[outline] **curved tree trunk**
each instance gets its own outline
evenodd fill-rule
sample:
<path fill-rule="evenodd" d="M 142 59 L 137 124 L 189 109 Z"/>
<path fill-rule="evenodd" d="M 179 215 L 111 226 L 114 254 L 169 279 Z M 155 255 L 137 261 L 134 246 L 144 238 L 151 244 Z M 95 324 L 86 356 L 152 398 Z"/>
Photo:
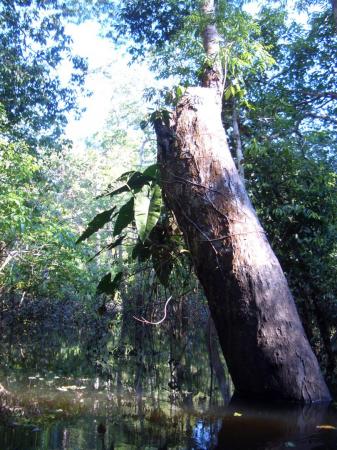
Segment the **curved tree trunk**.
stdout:
<path fill-rule="evenodd" d="M 330 396 L 317 362 L 306 337 L 284 275 L 263 231 L 247 195 L 228 148 L 226 137 L 221 121 L 218 89 L 197 87 L 188 89 L 178 105 L 169 125 L 157 120 L 158 157 L 161 168 L 164 197 L 169 208 L 173 210 L 191 253 L 196 272 L 204 288 L 223 352 L 238 395 L 248 397 L 305 402 L 328 401 Z"/>

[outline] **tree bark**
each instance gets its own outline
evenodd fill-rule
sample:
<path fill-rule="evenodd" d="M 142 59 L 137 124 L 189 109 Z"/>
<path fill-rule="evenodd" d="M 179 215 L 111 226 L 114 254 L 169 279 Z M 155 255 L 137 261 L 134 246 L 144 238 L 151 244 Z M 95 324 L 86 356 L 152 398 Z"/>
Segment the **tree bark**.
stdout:
<path fill-rule="evenodd" d="M 212 88 L 189 88 L 179 103 L 169 125 L 157 120 L 155 125 L 158 141 L 158 160 L 160 164 L 164 198 L 168 206 L 174 213 L 190 250 L 196 272 L 204 288 L 223 352 L 237 393 L 243 397 L 304 402 L 330 401 L 330 395 L 320 371 L 319 366 L 306 337 L 284 275 L 252 207 L 230 153 L 221 120 L 221 104 L 217 87 Z"/>
<path fill-rule="evenodd" d="M 216 100 L 221 103 L 224 87 L 224 77 L 220 54 L 220 37 L 218 33 L 215 21 L 215 0 L 204 0 L 201 8 L 204 15 L 208 22 L 202 33 L 203 44 L 207 60 L 201 82 L 203 87 L 215 88 L 217 95 Z"/>
<path fill-rule="evenodd" d="M 244 170 L 243 162 L 244 160 L 242 146 L 239 127 L 239 122 L 237 109 L 236 102 L 235 98 L 233 98 L 232 122 L 233 126 L 233 137 L 235 149 L 235 153 L 236 157 L 238 171 L 242 181 L 245 185 Z"/>

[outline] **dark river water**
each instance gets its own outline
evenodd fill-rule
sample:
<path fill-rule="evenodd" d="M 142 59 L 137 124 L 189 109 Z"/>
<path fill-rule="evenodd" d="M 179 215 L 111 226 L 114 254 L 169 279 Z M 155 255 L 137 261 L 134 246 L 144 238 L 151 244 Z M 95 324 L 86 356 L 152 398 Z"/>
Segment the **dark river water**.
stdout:
<path fill-rule="evenodd" d="M 15 392 L 23 403 L 31 403 L 36 409 L 29 418 L 12 420 L 8 424 L 0 426 L 0 450 L 66 449 L 70 450 L 103 449 L 224 449 L 232 450 L 283 449 L 291 448 L 300 449 L 330 450 L 337 448 L 337 416 L 326 408 L 314 406 L 288 408 L 283 407 L 250 406 L 233 402 L 226 407 L 212 407 L 202 398 L 192 398 L 189 405 L 173 400 L 162 400 L 156 396 L 136 396 L 131 393 L 116 394 L 104 383 L 99 386 L 99 380 L 55 378 L 51 375 L 44 377 L 38 376 L 20 381 L 20 385 L 12 378 L 12 385 L 16 384 Z"/>
<path fill-rule="evenodd" d="M 43 376 L 39 375 L 19 378 L 12 374 L 6 385 L 13 390 L 24 405 L 31 405 L 31 415 L 23 420 L 19 417 L 0 427 L 0 450 L 66 449 L 70 450 L 99 449 L 226 449 L 231 450 L 284 449 L 288 448 L 333 450 L 337 448 L 337 416 L 329 408 L 316 406 L 296 407 L 284 407 L 250 406 L 233 401 L 226 407 L 209 406 L 208 400 L 197 395 L 185 404 L 180 398 L 162 399 L 157 395 L 147 396 L 138 396 L 131 392 L 116 393 L 111 390 L 109 384 L 97 378 L 93 379 L 61 377 L 48 373 Z"/>
<path fill-rule="evenodd" d="M 0 450 L 78 450 L 147 449 L 151 450 L 180 449 L 270 450 L 285 449 L 337 450 L 337 414 L 332 406 L 316 406 L 248 405 L 221 395 L 221 390 L 203 337 L 205 333 L 197 327 L 191 334 L 173 332 L 164 329 L 155 334 L 151 330 L 126 332 L 123 323 L 116 322 L 112 330 L 109 321 L 80 321 L 60 324 L 60 318 L 71 316 L 65 311 L 52 313 L 48 320 L 29 321 L 2 315 L 2 339 L 0 343 L 0 384 L 12 394 L 11 405 L 13 415 L 0 422 Z M 228 383 L 228 393 L 233 391 L 227 375 L 222 383 Z"/>

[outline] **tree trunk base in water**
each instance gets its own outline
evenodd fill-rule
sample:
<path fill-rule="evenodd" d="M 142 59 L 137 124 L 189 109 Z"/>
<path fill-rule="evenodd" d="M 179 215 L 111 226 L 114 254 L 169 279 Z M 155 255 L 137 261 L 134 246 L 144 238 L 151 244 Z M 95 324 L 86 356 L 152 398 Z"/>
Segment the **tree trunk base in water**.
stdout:
<path fill-rule="evenodd" d="M 203 285 L 225 358 L 237 393 L 242 397 L 303 402 L 304 403 L 330 401 L 330 395 L 317 362 L 306 337 L 284 275 L 259 222 L 241 181 L 230 153 L 221 120 L 221 112 L 215 88 L 189 88 L 179 103 L 169 126 L 157 120 L 158 158 L 160 164 L 164 197 L 168 206 L 174 213 L 190 250 L 197 275 Z"/>

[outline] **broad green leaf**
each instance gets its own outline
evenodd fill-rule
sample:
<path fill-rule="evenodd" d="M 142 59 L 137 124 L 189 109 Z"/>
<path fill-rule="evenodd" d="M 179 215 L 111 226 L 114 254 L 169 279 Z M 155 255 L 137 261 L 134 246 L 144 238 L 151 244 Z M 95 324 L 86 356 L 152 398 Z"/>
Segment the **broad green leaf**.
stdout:
<path fill-rule="evenodd" d="M 158 164 L 154 164 L 149 166 L 143 171 L 143 176 L 147 177 L 155 181 L 157 179 L 158 171 Z"/>
<path fill-rule="evenodd" d="M 171 255 L 169 249 L 164 246 L 153 246 L 152 251 L 152 259 L 153 267 L 160 282 L 163 286 L 167 287 L 169 282 L 170 275 L 172 271 L 173 267 L 173 260 Z"/>
<path fill-rule="evenodd" d="M 126 235 L 123 235 L 121 236 L 113 242 L 107 245 L 107 249 L 110 250 L 111 250 L 116 247 L 120 245 L 124 239 Z"/>
<path fill-rule="evenodd" d="M 178 85 L 177 88 L 176 93 L 177 91 L 177 96 L 180 97 L 182 96 L 184 92 L 184 88 L 180 85 Z"/>
<path fill-rule="evenodd" d="M 107 223 L 111 220 L 111 217 L 116 207 L 114 205 L 114 207 L 108 210 L 103 212 L 96 215 L 93 220 L 89 223 L 87 228 L 78 239 L 75 243 L 79 243 L 85 240 L 100 229 Z"/>
<path fill-rule="evenodd" d="M 153 180 L 153 176 L 149 176 L 140 172 L 131 172 L 131 175 L 127 181 L 124 185 L 104 195 L 112 197 L 121 193 L 126 192 L 132 191 L 137 192 L 143 188 L 143 186 L 144 186 Z"/>
<path fill-rule="evenodd" d="M 132 197 L 127 203 L 122 206 L 117 216 L 117 217 L 114 228 L 113 236 L 115 236 L 119 234 L 131 223 L 134 218 L 134 198 Z"/>
<path fill-rule="evenodd" d="M 97 286 L 96 292 L 98 293 L 96 294 L 106 293 L 109 288 L 109 287 L 111 284 L 111 273 L 108 273 L 102 278 Z"/>
<path fill-rule="evenodd" d="M 149 246 L 145 244 L 141 243 L 143 242 L 139 240 L 138 241 L 134 247 L 132 253 L 132 257 L 133 259 L 137 259 L 137 257 L 140 262 L 143 262 L 150 258 L 151 254 L 151 251 Z"/>
<path fill-rule="evenodd" d="M 116 181 L 126 181 L 136 172 L 135 170 L 131 170 L 131 171 L 124 172 L 123 174 L 118 177 Z"/>
<path fill-rule="evenodd" d="M 162 201 L 161 190 L 159 185 L 155 185 L 153 189 L 150 190 L 148 187 L 143 188 L 135 197 L 134 210 L 134 215 L 137 228 L 140 240 L 143 242 L 147 239 L 151 231 L 156 224 L 160 216 Z"/>
<path fill-rule="evenodd" d="M 140 190 L 147 184 L 151 181 L 152 181 L 152 177 L 148 176 L 147 175 L 140 172 L 135 172 L 129 179 L 127 182 L 127 186 L 133 191 L 135 192 Z"/>
<path fill-rule="evenodd" d="M 129 189 L 128 185 L 124 185 L 120 187 L 106 194 L 106 193 L 103 194 L 97 197 L 97 199 L 105 196 L 109 196 L 112 197 L 116 195 L 121 194 L 121 193 L 130 191 L 130 187 Z"/>
<path fill-rule="evenodd" d="M 122 279 L 123 274 L 122 272 L 118 272 L 115 276 L 113 280 L 111 280 L 111 273 L 106 274 L 101 280 L 98 285 L 96 290 L 97 294 L 100 294 L 104 293 L 108 295 L 113 295 L 118 287 Z"/>
<path fill-rule="evenodd" d="M 231 96 L 231 92 L 229 88 L 228 87 L 225 91 L 225 92 L 224 96 L 225 100 L 229 100 Z"/>
<path fill-rule="evenodd" d="M 143 120 L 140 122 L 140 126 L 141 130 L 143 130 L 147 127 L 149 122 L 147 120 Z"/>

